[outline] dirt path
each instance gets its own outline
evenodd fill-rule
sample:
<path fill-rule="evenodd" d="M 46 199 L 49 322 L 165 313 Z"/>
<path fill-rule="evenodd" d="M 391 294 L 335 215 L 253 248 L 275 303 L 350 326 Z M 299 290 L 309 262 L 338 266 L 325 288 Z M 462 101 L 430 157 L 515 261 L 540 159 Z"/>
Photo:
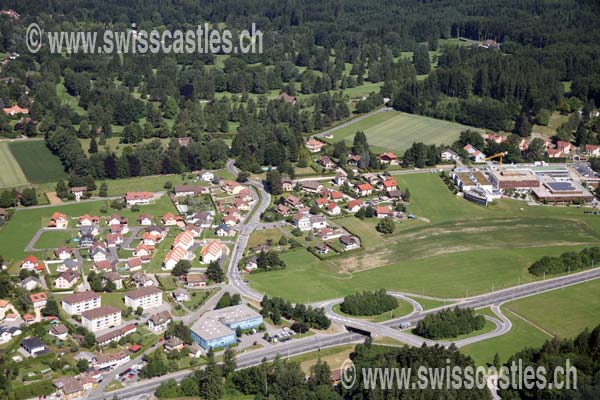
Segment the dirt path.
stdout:
<path fill-rule="evenodd" d="M 56 192 L 46 192 L 46 196 L 51 206 L 52 205 L 59 205 L 63 203 L 63 202 L 56 194 Z"/>

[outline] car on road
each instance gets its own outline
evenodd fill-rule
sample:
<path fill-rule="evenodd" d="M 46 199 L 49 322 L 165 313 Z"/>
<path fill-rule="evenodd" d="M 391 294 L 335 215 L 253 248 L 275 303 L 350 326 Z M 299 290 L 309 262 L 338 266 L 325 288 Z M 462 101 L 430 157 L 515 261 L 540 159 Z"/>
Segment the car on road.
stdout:
<path fill-rule="evenodd" d="M 411 324 L 408 322 L 404 322 L 402 323 L 401 323 L 399 327 L 401 328 L 399 329 L 405 329 L 410 328 Z"/>

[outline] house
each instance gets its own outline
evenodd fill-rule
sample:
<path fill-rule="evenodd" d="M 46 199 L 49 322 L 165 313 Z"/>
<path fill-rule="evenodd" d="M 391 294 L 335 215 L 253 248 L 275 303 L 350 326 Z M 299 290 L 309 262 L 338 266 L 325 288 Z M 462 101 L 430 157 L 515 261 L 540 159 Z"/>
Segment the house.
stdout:
<path fill-rule="evenodd" d="M 117 290 L 119 290 L 123 289 L 123 280 L 121 276 L 117 273 L 112 271 L 107 271 L 103 273 L 102 277 L 103 283 L 112 282 Z"/>
<path fill-rule="evenodd" d="M 157 245 L 163 239 L 162 235 L 159 234 L 154 232 L 144 232 L 141 237 L 141 244 L 145 245 L 149 247 L 153 247 Z"/>
<path fill-rule="evenodd" d="M 549 158 L 561 158 L 564 156 L 561 150 L 557 149 L 549 148 L 546 150 L 546 154 L 547 154 Z"/>
<path fill-rule="evenodd" d="M 468 152 L 469 154 L 471 159 L 476 163 L 480 163 L 485 161 L 486 155 L 470 144 L 468 144 L 464 146 L 464 150 Z"/>
<path fill-rule="evenodd" d="M 137 271 L 131 275 L 131 283 L 137 287 L 147 287 L 152 286 L 154 285 L 154 281 L 147 275 L 140 271 Z"/>
<path fill-rule="evenodd" d="M 221 188 L 224 191 L 230 195 L 236 195 L 246 188 L 237 182 L 229 180 L 226 181 L 225 181 Z"/>
<path fill-rule="evenodd" d="M 20 282 L 19 285 L 22 288 L 27 291 L 31 291 L 41 287 L 41 283 L 38 278 L 31 276 L 29 276 Z"/>
<path fill-rule="evenodd" d="M 386 152 L 381 154 L 378 156 L 379 163 L 384 164 L 393 165 L 398 163 L 397 158 L 397 157 L 394 153 L 390 152 Z"/>
<path fill-rule="evenodd" d="M 399 190 L 392 190 L 387 192 L 387 197 L 388 197 L 393 200 L 401 200 L 402 198 L 402 192 Z"/>
<path fill-rule="evenodd" d="M 182 288 L 177 288 L 179 289 L 175 289 L 172 293 L 173 299 L 177 302 L 183 302 L 188 301 L 190 300 L 190 296 L 188 292 L 184 289 Z"/>
<path fill-rule="evenodd" d="M 175 196 L 178 197 L 197 196 L 201 194 L 208 193 L 208 188 L 196 186 L 186 185 L 182 185 L 180 186 L 175 186 L 174 191 Z"/>
<path fill-rule="evenodd" d="M 66 400 L 72 400 L 85 397 L 85 390 L 81 382 L 81 380 L 74 377 L 68 376 L 63 376 L 53 381 L 54 386 L 56 387 L 61 399 Z"/>
<path fill-rule="evenodd" d="M 321 151 L 323 147 L 325 147 L 327 144 L 323 142 L 313 138 L 311 138 L 305 142 L 305 145 L 311 153 L 317 153 Z"/>
<path fill-rule="evenodd" d="M 258 268 L 257 262 L 257 258 L 256 256 L 252 256 L 248 258 L 245 263 L 245 269 L 248 273 L 249 272 Z"/>
<path fill-rule="evenodd" d="M 201 254 L 202 264 L 208 264 L 214 261 L 218 261 L 223 255 L 223 246 L 217 241 L 212 241 L 202 249 Z"/>
<path fill-rule="evenodd" d="M 95 332 L 117 326 L 121 324 L 121 311 L 117 308 L 113 306 L 103 306 L 83 312 L 81 314 L 81 324 L 86 328 L 92 332 Z"/>
<path fill-rule="evenodd" d="M 109 271 L 114 271 L 116 266 L 116 260 L 114 261 L 103 260 L 101 261 L 95 262 L 91 269 L 95 271 L 96 272 L 103 273 Z"/>
<path fill-rule="evenodd" d="M 29 294 L 29 297 L 28 295 L 30 301 L 33 305 L 34 309 L 39 308 L 43 308 L 46 306 L 47 302 L 47 297 L 46 293 L 42 292 L 38 292 L 38 293 Z"/>
<path fill-rule="evenodd" d="M 275 210 L 276 213 L 285 217 L 289 215 L 290 211 L 290 208 L 282 204 L 278 204 Z"/>
<path fill-rule="evenodd" d="M 96 293 L 90 290 L 90 291 L 79 292 L 63 297 L 61 304 L 63 309 L 67 314 L 72 315 L 81 314 L 82 312 L 101 307 L 101 297 Z"/>
<path fill-rule="evenodd" d="M 362 197 L 371 195 L 372 193 L 373 188 L 372 188 L 371 184 L 367 183 L 357 185 L 354 189 L 354 190 L 357 195 L 358 196 Z"/>
<path fill-rule="evenodd" d="M 288 177 L 283 177 L 282 180 L 282 185 L 283 191 L 288 192 L 293 191 L 294 187 L 294 184 L 292 180 Z"/>
<path fill-rule="evenodd" d="M 199 172 L 199 178 L 206 182 L 211 182 L 214 180 L 215 176 L 211 171 L 204 170 Z"/>
<path fill-rule="evenodd" d="M 387 205 L 383 205 L 385 206 L 377 206 L 376 209 L 376 214 L 377 218 L 393 217 L 394 216 L 394 212 L 391 206 Z"/>
<path fill-rule="evenodd" d="M 496 40 L 489 39 L 484 41 L 478 46 L 485 49 L 496 49 L 500 48 L 500 44 L 495 41 Z"/>
<path fill-rule="evenodd" d="M 234 226 L 237 224 L 238 218 L 237 218 L 233 216 L 226 216 L 222 218 L 222 222 L 227 225 L 230 226 Z"/>
<path fill-rule="evenodd" d="M 105 242 L 107 247 L 112 248 L 114 248 L 122 245 L 124 241 L 124 236 L 120 233 L 110 233 L 106 235 L 106 237 Z"/>
<path fill-rule="evenodd" d="M 344 194 L 340 191 L 336 191 L 333 190 L 329 191 L 329 196 L 334 202 L 338 202 L 343 201 L 344 197 Z"/>
<path fill-rule="evenodd" d="M 191 142 L 193 140 L 189 137 L 182 137 L 177 139 L 179 144 L 180 148 L 187 148 Z"/>
<path fill-rule="evenodd" d="M 21 16 L 17 13 L 17 12 L 11 9 L 6 10 L 2 9 L 4 10 L 0 10 L 0 15 L 4 15 L 10 17 L 8 18 L 17 19 Z"/>
<path fill-rule="evenodd" d="M 35 318 L 32 314 L 26 313 L 28 314 L 24 314 L 22 317 L 26 324 L 26 325 L 30 325 L 35 322 Z"/>
<path fill-rule="evenodd" d="M 78 271 L 79 267 L 79 265 L 78 261 L 71 258 L 64 260 L 56 269 L 57 273 L 68 271 L 74 271 L 74 272 Z"/>
<path fill-rule="evenodd" d="M 363 204 L 362 200 L 358 199 L 354 199 L 350 201 L 349 201 L 347 205 L 347 210 L 352 213 L 356 213 L 357 212 L 362 208 Z"/>
<path fill-rule="evenodd" d="M 226 224 L 221 224 L 216 228 L 215 233 L 216 235 L 221 237 L 224 236 L 229 236 L 229 234 L 231 230 L 230 226 Z"/>
<path fill-rule="evenodd" d="M 71 258 L 73 251 L 71 248 L 67 247 L 60 247 L 56 249 L 55 249 L 54 253 L 57 258 L 61 260 L 65 260 Z"/>
<path fill-rule="evenodd" d="M 125 194 L 124 199 L 127 205 L 127 206 L 142 205 L 148 205 L 153 198 L 154 194 L 150 192 L 129 192 Z"/>
<path fill-rule="evenodd" d="M 195 214 L 189 219 L 189 222 L 192 223 L 201 228 L 209 228 L 213 225 L 212 224 L 213 217 L 211 213 L 207 211 L 200 211 Z"/>
<path fill-rule="evenodd" d="M 293 219 L 293 223 L 299 230 L 304 231 L 309 231 L 311 228 L 311 222 L 309 216 L 304 214 L 300 212 L 299 212 L 294 215 Z"/>
<path fill-rule="evenodd" d="M 4 220 L 6 218 L 7 214 L 6 210 L 4 208 L 0 208 L 0 220 Z"/>
<path fill-rule="evenodd" d="M 359 239 L 355 237 L 350 235 L 342 235 L 339 240 L 345 251 L 355 249 L 360 247 Z"/>
<path fill-rule="evenodd" d="M 96 263 L 107 260 L 108 256 L 108 253 L 106 249 L 103 244 L 98 243 L 96 243 L 90 247 L 90 249 L 89 253 L 92 260 Z"/>
<path fill-rule="evenodd" d="M 297 98 L 286 93 L 287 92 L 283 92 L 274 98 L 276 99 L 274 100 L 282 101 L 285 103 L 289 104 L 294 105 L 296 104 Z"/>
<path fill-rule="evenodd" d="M 318 254 L 322 255 L 326 255 L 329 251 L 330 249 L 325 243 L 315 246 L 315 250 Z"/>
<path fill-rule="evenodd" d="M 138 257 L 144 259 L 149 259 L 152 251 L 154 249 L 149 246 L 143 244 L 139 244 L 133 252 L 133 257 Z"/>
<path fill-rule="evenodd" d="M 49 334 L 59 339 L 59 340 L 63 340 L 67 339 L 69 332 L 68 327 L 63 324 L 59 323 L 52 326 L 49 331 Z"/>
<path fill-rule="evenodd" d="M 341 209 L 336 203 L 332 202 L 329 202 L 327 206 L 327 212 L 331 215 L 338 215 L 341 213 Z"/>
<path fill-rule="evenodd" d="M 147 322 L 149 329 L 154 332 L 159 332 L 166 329 L 168 325 L 172 320 L 172 318 L 169 312 L 165 310 L 155 314 L 150 317 Z"/>
<path fill-rule="evenodd" d="M 180 351 L 185 347 L 185 345 L 183 341 L 177 337 L 173 336 L 166 340 L 164 344 L 164 348 L 165 352 Z"/>
<path fill-rule="evenodd" d="M 114 225 L 128 225 L 128 219 L 124 217 L 115 214 L 111 216 L 110 216 L 107 221 L 107 225 L 111 226 Z"/>
<path fill-rule="evenodd" d="M 397 190 L 397 183 L 395 179 L 391 178 L 389 179 L 384 181 L 383 184 L 383 188 L 384 188 L 386 192 Z"/>
<path fill-rule="evenodd" d="M 315 203 L 319 208 L 323 208 L 324 207 L 329 203 L 329 199 L 321 197 L 316 199 Z"/>
<path fill-rule="evenodd" d="M 317 181 L 306 181 L 301 183 L 301 187 L 304 192 L 310 193 L 317 194 L 321 192 L 323 188 L 323 185 Z"/>
<path fill-rule="evenodd" d="M 497 144 L 501 144 L 507 141 L 509 137 L 499 135 L 495 133 L 490 134 L 485 133 L 481 135 L 484 140 L 490 141 Z"/>
<path fill-rule="evenodd" d="M 327 220 L 324 216 L 320 215 L 316 215 L 314 216 L 310 216 L 309 218 L 312 230 L 313 229 L 318 229 L 325 228 L 327 225 Z"/>
<path fill-rule="evenodd" d="M 69 270 L 70 271 L 61 272 L 58 276 L 54 283 L 54 287 L 61 289 L 69 289 L 74 286 L 78 279 L 78 275 L 74 272 Z"/>
<path fill-rule="evenodd" d="M 128 292 L 124 295 L 124 299 L 125 305 L 133 308 L 134 310 L 141 306 L 144 309 L 160 306 L 163 302 L 162 296 L 162 292 L 159 288 L 152 286 L 147 287 L 142 287 Z"/>
<path fill-rule="evenodd" d="M 137 221 L 140 225 L 144 226 L 148 226 L 152 225 L 153 221 L 152 220 L 152 216 L 151 216 L 147 214 L 140 214 L 142 215 L 138 216 Z"/>
<path fill-rule="evenodd" d="M 360 164 L 361 160 L 361 156 L 356 154 L 349 154 L 347 158 L 347 164 L 354 167 L 358 167 Z"/>
<path fill-rule="evenodd" d="M 441 153 L 441 160 L 444 161 L 459 161 L 460 159 L 460 155 L 453 150 L 448 148 L 445 148 Z"/>
<path fill-rule="evenodd" d="M 188 289 L 192 289 L 204 287 L 206 286 L 206 278 L 204 274 L 194 273 L 188 273 L 186 276 L 186 285 Z"/>
<path fill-rule="evenodd" d="M 568 154 L 574 149 L 573 145 L 569 142 L 562 141 L 558 141 L 557 144 L 556 148 L 564 154 Z"/>
<path fill-rule="evenodd" d="M 592 157 L 596 157 L 600 156 L 600 146 L 596 145 L 586 144 L 585 147 L 585 154 Z"/>
<path fill-rule="evenodd" d="M 52 215 L 52 216 L 48 225 L 49 228 L 62 229 L 66 229 L 68 226 L 68 217 L 64 214 L 56 212 Z"/>
<path fill-rule="evenodd" d="M 44 267 L 35 256 L 32 255 L 27 257 L 22 261 L 21 265 L 21 269 L 25 269 L 31 271 L 41 271 L 45 268 Z"/>
<path fill-rule="evenodd" d="M 185 227 L 185 232 L 189 232 L 193 238 L 198 238 L 201 234 L 202 230 L 198 227 L 193 225 L 189 225 Z"/>
<path fill-rule="evenodd" d="M 320 165 L 325 169 L 331 169 L 335 167 L 335 164 L 328 155 L 322 155 L 317 159 L 317 163 Z"/>
<path fill-rule="evenodd" d="M 182 247 L 176 246 L 167 253 L 164 258 L 162 268 L 164 270 L 172 270 L 177 264 L 180 261 L 187 255 L 187 250 Z"/>
<path fill-rule="evenodd" d="M 21 114 L 29 114 L 29 110 L 27 108 L 23 108 L 17 105 L 14 105 L 14 106 L 3 108 L 4 113 L 10 116 L 13 116 Z"/>
<path fill-rule="evenodd" d="M 85 214 L 79 218 L 79 225 L 82 226 L 87 226 L 98 225 L 101 219 L 97 216 L 91 216 L 87 214 Z"/>
<path fill-rule="evenodd" d="M 285 198 L 285 204 L 293 208 L 298 208 L 303 206 L 302 201 L 297 197 L 293 195 L 290 195 Z"/>
<path fill-rule="evenodd" d="M 161 220 L 164 225 L 167 226 L 175 226 L 183 219 L 179 216 L 176 216 L 169 212 L 163 216 Z"/>
<path fill-rule="evenodd" d="M 333 180 L 334 184 L 340 186 L 342 185 L 347 181 L 346 176 L 343 172 L 337 172 Z"/>
<path fill-rule="evenodd" d="M 194 234 L 189 231 L 184 231 L 176 236 L 173 243 L 173 248 L 179 247 L 184 249 L 187 252 L 194 244 Z"/>
<path fill-rule="evenodd" d="M 79 187 L 72 187 L 70 190 L 70 191 L 74 196 L 76 200 L 76 201 L 80 201 L 82 197 L 86 194 L 88 190 L 86 186 L 83 186 Z"/>
<path fill-rule="evenodd" d="M 47 350 L 44 344 L 39 338 L 35 337 L 31 337 L 24 339 L 21 343 L 21 347 L 27 352 L 33 356 L 35 356 L 39 353 L 45 353 Z"/>
<path fill-rule="evenodd" d="M 116 342 L 120 340 L 124 337 L 137 331 L 136 324 L 132 323 L 112 330 L 107 333 L 97 336 L 96 337 L 96 343 L 100 346 L 104 346 L 112 342 Z"/>
<path fill-rule="evenodd" d="M 104 353 L 100 352 L 96 354 L 93 360 L 92 365 L 96 368 L 100 370 L 104 370 L 124 364 L 131 360 L 129 350 L 121 350 L 121 351 L 110 353 Z"/>
<path fill-rule="evenodd" d="M 141 269 L 142 267 L 142 262 L 141 258 L 137 257 L 132 257 L 127 260 L 125 264 L 125 268 L 130 271 L 137 271 Z"/>

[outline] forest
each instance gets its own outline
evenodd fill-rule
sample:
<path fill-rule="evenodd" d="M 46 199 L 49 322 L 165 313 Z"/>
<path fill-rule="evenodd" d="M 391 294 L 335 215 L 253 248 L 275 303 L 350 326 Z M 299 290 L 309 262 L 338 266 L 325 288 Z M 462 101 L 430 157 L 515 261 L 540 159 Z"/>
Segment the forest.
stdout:
<path fill-rule="evenodd" d="M 381 105 L 384 97 L 397 109 L 493 130 L 509 130 L 520 136 L 530 136 L 533 123 L 546 124 L 549 112 L 598 107 L 599 99 L 600 54 L 597 1 L 558 1 L 514 0 L 491 4 L 483 0 L 441 1 L 398 0 L 390 2 L 338 1 L 180 1 L 176 3 L 151 0 L 134 2 L 75 0 L 52 2 L 6 0 L 2 6 L 19 11 L 21 19 L 0 18 L 0 52 L 19 54 L 1 69 L 0 102 L 5 107 L 17 104 L 30 110 L 28 117 L 0 115 L 0 136 L 43 136 L 71 175 L 107 179 L 220 167 L 227 157 L 234 157 L 242 169 L 257 172 L 262 165 L 305 164 L 309 156 L 302 144 L 304 137 L 358 113 L 367 112 Z M 52 54 L 46 49 L 34 54 L 27 52 L 22 37 L 29 22 L 36 22 L 49 31 L 84 29 L 99 32 L 108 21 L 114 29 L 129 30 L 134 22 L 141 29 L 190 28 L 204 21 L 237 32 L 255 22 L 264 33 L 264 53 L 227 56 L 211 54 Z M 563 135 L 576 135 L 577 144 L 598 143 L 598 121 L 575 121 L 563 128 Z M 365 84 L 382 84 L 381 91 L 354 102 L 345 90 Z M 155 141 L 151 139 L 192 138 L 188 146 Z M 125 148 L 120 153 L 104 145 L 114 135 Z M 281 91 L 297 97 L 295 104 L 274 99 Z M 89 148 L 82 148 L 82 139 L 90 140 Z"/>
<path fill-rule="evenodd" d="M 475 331 L 483 328 L 485 323 L 485 318 L 481 315 L 476 315 L 474 310 L 470 308 L 461 308 L 456 307 L 449 309 L 445 309 L 435 313 L 427 314 L 424 319 L 420 320 L 413 332 L 417 335 L 430 339 L 439 339 L 452 338 Z"/>
<path fill-rule="evenodd" d="M 340 305 L 340 310 L 346 314 L 355 315 L 368 316 L 380 314 L 397 308 L 399 304 L 396 298 L 386 293 L 385 289 L 379 289 L 381 290 L 370 292 L 362 292 L 344 297 L 344 301 Z"/>

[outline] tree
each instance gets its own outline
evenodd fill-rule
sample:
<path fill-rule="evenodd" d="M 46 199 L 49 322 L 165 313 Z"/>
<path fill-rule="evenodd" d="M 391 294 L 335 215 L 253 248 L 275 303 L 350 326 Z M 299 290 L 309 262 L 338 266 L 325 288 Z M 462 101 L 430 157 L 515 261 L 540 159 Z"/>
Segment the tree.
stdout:
<path fill-rule="evenodd" d="M 108 197 L 108 185 L 106 182 L 102 182 L 99 188 L 99 196 L 102 197 Z"/>
<path fill-rule="evenodd" d="M 80 372 L 84 372 L 88 370 L 89 368 L 89 364 L 88 360 L 84 359 L 79 359 L 76 365 L 79 371 Z"/>
<path fill-rule="evenodd" d="M 59 308 L 57 303 L 56 300 L 52 299 L 48 299 L 46 305 L 42 310 L 42 315 L 47 316 L 58 316 L 59 314 Z"/>
<path fill-rule="evenodd" d="M 429 74 L 431 70 L 431 64 L 428 50 L 427 45 L 423 44 L 419 44 L 415 49 L 413 55 L 413 63 L 415 67 L 416 72 L 418 75 Z"/>
<path fill-rule="evenodd" d="M 172 276 L 180 277 L 184 275 L 187 275 L 190 270 L 192 266 L 189 260 L 180 260 L 175 266 L 171 272 Z"/>
<path fill-rule="evenodd" d="M 390 234 L 394 232 L 395 228 L 395 224 L 393 219 L 389 217 L 385 217 L 378 223 L 376 227 L 377 231 L 378 231 L 385 234 Z"/>
<path fill-rule="evenodd" d="M 267 172 L 266 180 L 267 186 L 270 193 L 274 195 L 278 195 L 283 193 L 282 179 L 280 172 L 276 169 L 272 169 Z"/>
<path fill-rule="evenodd" d="M 143 314 L 144 310 L 141 306 L 138 306 L 135 311 L 135 313 L 137 316 L 141 316 Z"/>
<path fill-rule="evenodd" d="M 223 355 L 222 374 L 225 378 L 229 376 L 237 369 L 237 364 L 235 356 L 235 353 L 229 346 L 225 351 Z"/>
<path fill-rule="evenodd" d="M 56 194 L 59 198 L 63 199 L 67 199 L 69 196 L 69 189 L 64 180 L 60 179 L 57 183 L 55 188 Z"/>
<path fill-rule="evenodd" d="M 221 398 L 222 394 L 222 383 L 220 371 L 215 361 L 212 349 L 209 349 L 207 356 L 208 360 L 206 367 L 198 372 L 199 382 L 199 393 L 202 398 L 208 400 L 217 400 Z"/>
<path fill-rule="evenodd" d="M 212 282 L 217 283 L 223 282 L 225 278 L 225 275 L 218 261 L 212 261 L 207 268 L 206 273 L 207 279 Z"/>
<path fill-rule="evenodd" d="M 92 136 L 88 150 L 88 151 L 90 154 L 94 154 L 98 152 L 98 145 L 95 136 Z"/>

